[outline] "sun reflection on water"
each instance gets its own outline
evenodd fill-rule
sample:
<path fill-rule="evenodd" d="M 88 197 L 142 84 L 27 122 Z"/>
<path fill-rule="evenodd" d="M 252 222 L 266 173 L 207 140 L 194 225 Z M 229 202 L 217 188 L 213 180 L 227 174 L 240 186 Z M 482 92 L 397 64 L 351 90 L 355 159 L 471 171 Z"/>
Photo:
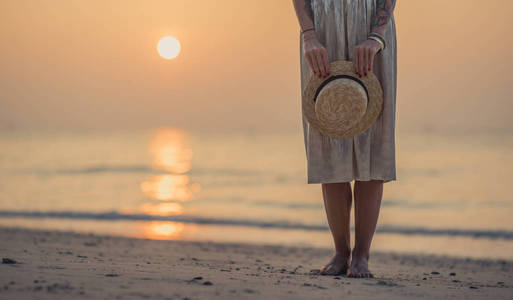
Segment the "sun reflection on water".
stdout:
<path fill-rule="evenodd" d="M 148 200 L 134 209 L 127 208 L 122 211 L 127 212 L 135 212 L 155 216 L 167 216 L 180 215 L 184 214 L 184 208 L 182 204 L 192 200 L 201 189 L 199 184 L 190 182 L 190 178 L 187 174 L 191 168 L 191 161 L 193 153 L 188 144 L 188 134 L 182 130 L 171 128 L 158 128 L 152 132 L 149 146 L 149 150 L 152 160 L 152 168 L 163 173 L 155 175 L 150 175 L 140 183 L 140 188 L 143 194 Z M 180 239 L 180 234 L 184 229 L 185 224 L 178 222 L 156 221 L 154 222 L 141 222 L 140 224 L 143 234 L 146 238 L 157 239 Z"/>
<path fill-rule="evenodd" d="M 186 175 L 165 174 L 167 175 L 150 176 L 147 180 L 142 182 L 140 186 L 142 191 L 148 196 L 158 200 L 172 200 L 184 202 L 192 199 L 194 192 L 198 192 L 201 187 L 197 184 L 189 184 L 189 177 Z"/>
<path fill-rule="evenodd" d="M 166 202 L 162 203 L 145 203 L 140 206 L 139 211 L 148 215 L 165 216 L 178 215 L 182 214 L 184 209 L 180 203 L 170 202 Z"/>
<path fill-rule="evenodd" d="M 184 230 L 185 225 L 182 223 L 176 222 L 155 221 L 151 222 L 145 222 L 142 225 L 143 231 L 142 231 L 145 238 L 153 239 L 166 240 L 175 240 L 180 239 Z"/>
<path fill-rule="evenodd" d="M 153 158 L 152 168 L 159 170 L 164 170 L 172 173 L 179 174 L 185 173 L 189 171 L 191 167 L 192 151 L 187 144 L 187 140 L 188 136 L 185 131 L 171 128 L 159 128 L 153 132 L 150 147 L 150 153 Z"/>

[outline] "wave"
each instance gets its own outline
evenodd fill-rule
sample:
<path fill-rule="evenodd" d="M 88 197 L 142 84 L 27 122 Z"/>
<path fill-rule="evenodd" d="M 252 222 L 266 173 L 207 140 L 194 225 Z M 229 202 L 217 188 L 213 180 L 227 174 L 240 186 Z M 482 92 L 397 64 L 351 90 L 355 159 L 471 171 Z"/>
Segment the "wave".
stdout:
<path fill-rule="evenodd" d="M 109 221 L 123 220 L 134 221 L 168 221 L 210 225 L 241 226 L 293 230 L 328 231 L 329 227 L 325 225 L 305 224 L 296 222 L 282 221 L 271 221 L 227 219 L 180 215 L 178 216 L 159 216 L 144 214 L 123 214 L 116 211 L 95 213 L 89 212 L 55 211 L 14 211 L 4 210 L 0 212 L 0 217 L 42 218 L 63 219 L 79 219 Z M 454 236 L 478 238 L 513 240 L 513 231 L 501 230 L 454 229 L 447 228 L 437 229 L 418 227 L 394 226 L 385 226 L 377 227 L 377 233 L 412 235 L 445 236 Z"/>
<path fill-rule="evenodd" d="M 135 164 L 133 165 L 95 165 L 73 168 L 51 169 L 35 169 L 11 170 L 12 173 L 23 173 L 21 174 L 32 173 L 46 175 L 83 175 L 101 173 L 156 173 L 160 174 L 164 172 L 170 173 L 163 169 L 153 168 L 152 166 L 141 164 Z M 239 176 L 258 176 L 264 174 L 263 172 L 254 170 L 240 169 L 199 169 L 195 168 L 186 174 L 191 175 L 200 175 L 207 174 Z"/>
<path fill-rule="evenodd" d="M 88 166 L 75 168 L 49 169 L 34 169 L 14 170 L 10 172 L 15 173 L 20 173 L 24 174 L 28 173 L 32 173 L 44 175 L 81 175 L 85 174 L 106 173 L 150 173 L 158 171 L 148 166 L 144 165 L 92 165 Z"/>

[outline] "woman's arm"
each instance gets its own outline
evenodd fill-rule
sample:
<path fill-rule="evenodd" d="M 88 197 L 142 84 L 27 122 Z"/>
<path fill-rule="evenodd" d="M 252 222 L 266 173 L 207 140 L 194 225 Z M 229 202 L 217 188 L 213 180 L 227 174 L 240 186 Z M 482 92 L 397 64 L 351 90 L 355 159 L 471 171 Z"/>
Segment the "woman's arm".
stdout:
<path fill-rule="evenodd" d="M 379 43 L 371 39 L 368 39 L 354 48 L 354 57 L 353 61 L 356 73 L 361 77 L 367 75 L 368 71 L 372 70 L 375 55 L 379 51 L 380 47 Z M 371 26 L 371 32 L 374 32 L 384 37 L 386 28 L 393 14 L 396 2 L 396 0 L 376 0 L 376 10 Z"/>
<path fill-rule="evenodd" d="M 376 11 L 374 19 L 372 20 L 371 31 L 379 34 L 384 37 L 386 27 L 393 13 L 394 7 L 395 9 L 396 0 L 377 0 L 376 7 Z"/>
<path fill-rule="evenodd" d="M 301 37 L 303 40 L 303 53 L 306 58 L 311 69 L 319 78 L 323 78 L 329 76 L 329 61 L 325 47 L 318 41 L 315 30 L 310 30 L 314 28 L 313 19 L 313 13 L 311 9 L 311 0 L 293 0 L 293 3 L 300 26 L 301 32 L 302 32 Z"/>
<path fill-rule="evenodd" d="M 293 0 L 293 2 L 297 17 L 300 25 L 300 29 L 302 30 L 310 28 L 314 28 L 313 19 L 313 13 L 311 9 L 311 0 Z"/>

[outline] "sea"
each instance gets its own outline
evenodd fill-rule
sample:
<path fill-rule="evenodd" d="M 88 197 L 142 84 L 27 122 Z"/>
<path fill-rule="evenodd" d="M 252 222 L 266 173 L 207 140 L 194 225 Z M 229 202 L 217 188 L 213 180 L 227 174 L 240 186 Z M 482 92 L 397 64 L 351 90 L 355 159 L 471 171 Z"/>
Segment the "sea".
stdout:
<path fill-rule="evenodd" d="M 79 131 L 0 131 L 0 226 L 125 236 L 146 239 L 204 241 L 334 248 L 327 222 L 320 184 L 307 184 L 306 156 L 302 132 L 261 133 L 255 132 L 206 133 L 175 127 L 157 127 L 143 130 Z M 431 254 L 471 258 L 513 259 L 513 132 L 500 131 L 452 133 L 427 130 L 396 132 L 397 180 L 385 184 L 378 226 L 372 245 L 372 251 Z"/>

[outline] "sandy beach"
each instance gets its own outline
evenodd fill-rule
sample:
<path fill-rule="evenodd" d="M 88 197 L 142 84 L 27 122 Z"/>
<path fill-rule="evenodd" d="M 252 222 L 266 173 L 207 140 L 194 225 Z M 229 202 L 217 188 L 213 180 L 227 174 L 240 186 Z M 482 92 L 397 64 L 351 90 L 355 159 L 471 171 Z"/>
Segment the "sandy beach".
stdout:
<path fill-rule="evenodd" d="M 158 299 L 239 299 L 243 298 L 302 299 L 399 299 L 513 299 L 513 262 L 501 260 L 484 260 L 385 253 L 372 253 L 371 268 L 377 278 L 370 279 L 355 279 L 342 276 L 323 276 L 311 274 L 331 258 L 332 250 L 328 249 L 225 243 L 178 241 L 164 241 L 50 231 L 42 231 L 13 228 L 0 228 L 2 266 L 0 273 L 0 299 L 54 299 L 58 298 L 127 299 L 151 298 Z"/>

